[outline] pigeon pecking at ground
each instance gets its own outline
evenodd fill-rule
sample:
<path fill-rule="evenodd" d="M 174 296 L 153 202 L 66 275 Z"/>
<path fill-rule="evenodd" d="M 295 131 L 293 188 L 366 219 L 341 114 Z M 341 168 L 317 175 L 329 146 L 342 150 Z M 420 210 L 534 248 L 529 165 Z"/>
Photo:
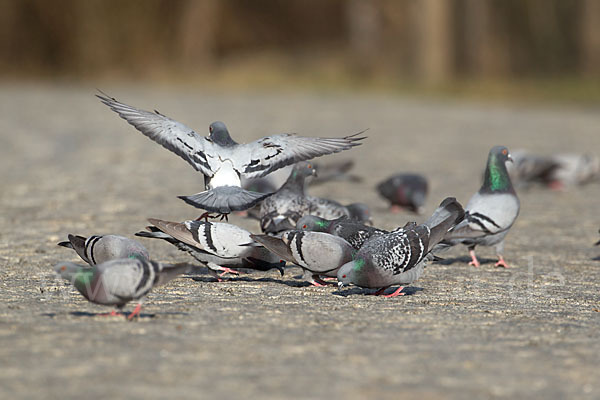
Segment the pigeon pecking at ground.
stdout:
<path fill-rule="evenodd" d="M 351 246 L 357 250 L 361 248 L 366 241 L 375 236 L 387 233 L 387 231 L 365 225 L 358 221 L 345 217 L 341 217 L 334 220 L 330 220 L 311 215 L 303 216 L 297 223 L 296 227 L 298 230 L 328 233 L 342 238 L 348 242 Z"/>
<path fill-rule="evenodd" d="M 133 258 L 150 259 L 149 254 L 145 247 L 137 241 L 132 239 L 117 235 L 94 235 L 87 238 L 81 236 L 69 234 L 68 241 L 59 242 L 58 245 L 75 250 L 82 260 L 91 265 L 99 264 L 110 260 L 124 258 Z"/>
<path fill-rule="evenodd" d="M 402 208 L 407 208 L 408 210 L 421 214 L 424 206 L 428 190 L 428 185 L 427 181 L 422 175 L 406 173 L 394 175 L 377 184 L 376 188 L 379 194 L 390 202 L 392 212 L 398 212 Z"/>
<path fill-rule="evenodd" d="M 68 281 L 89 301 L 98 304 L 114 306 L 121 310 L 129 301 L 139 300 L 146 296 L 153 287 L 164 284 L 184 273 L 190 268 L 188 264 L 167 265 L 145 259 L 125 258 L 107 261 L 90 267 L 68 262 L 58 263 L 54 268 L 55 272 Z M 131 320 L 140 313 L 142 302 L 141 301 L 127 318 Z M 118 315 L 114 310 L 110 315 Z"/>
<path fill-rule="evenodd" d="M 512 184 L 505 165 L 507 161 L 511 161 L 511 156 L 507 148 L 503 146 L 495 146 L 490 150 L 482 187 L 471 198 L 465 208 L 465 217 L 463 221 L 452 229 L 440 245 L 439 249 L 461 243 L 467 246 L 472 260 L 469 264 L 476 267 L 480 266 L 474 250 L 477 245 L 489 246 L 496 246 L 496 251 L 499 261 L 494 265 L 509 268 L 503 257 L 504 238 L 516 220 L 520 209 L 520 203 Z"/>
<path fill-rule="evenodd" d="M 217 223 L 202 221 L 187 221 L 179 223 L 150 218 L 148 221 L 154 226 L 148 227 L 149 231 L 137 232 L 135 236 L 162 239 L 176 246 L 207 266 L 212 275 L 219 280 L 226 273 L 238 274 L 238 271 L 230 268 L 241 268 L 265 271 L 272 269 L 277 269 L 283 277 L 285 262 L 281 259 L 253 241 L 250 237 L 251 233 L 240 227 L 227 223 Z"/>
<path fill-rule="evenodd" d="M 252 238 L 283 259 L 299 266 L 305 271 L 304 277 L 312 284 L 316 286 L 321 286 L 325 284 L 319 276 L 334 277 L 340 266 L 351 260 L 355 250 L 348 242 L 341 238 L 327 233 L 292 230 L 284 233 L 281 238 L 264 235 L 251 235 Z"/>
<path fill-rule="evenodd" d="M 214 121 L 209 127 L 209 137 L 204 137 L 184 125 L 165 116 L 157 111 L 151 112 L 138 109 L 120 102 L 103 94 L 99 94 L 100 100 L 143 134 L 184 159 L 195 169 L 204 175 L 205 191 L 189 196 L 180 196 L 186 203 L 205 210 L 222 214 L 245 210 L 253 206 L 269 194 L 247 191 L 241 187 L 241 177 L 250 178 L 259 178 L 287 165 L 321 156 L 346 150 L 358 145 L 364 137 L 358 137 L 361 133 L 339 138 L 304 137 L 293 134 L 284 134 L 269 136 L 247 144 L 239 144 L 232 139 L 224 123 Z"/>
<path fill-rule="evenodd" d="M 305 195 L 305 181 L 307 177 L 314 176 L 316 173 L 311 163 L 305 162 L 299 162 L 294 167 L 285 183 L 274 194 L 263 200 L 260 206 L 260 220 L 261 228 L 263 232 L 272 234 L 294 229 L 298 220 L 305 215 L 316 215 L 325 218 L 336 218 L 350 215 L 348 209 L 339 203 L 332 200 Z"/>
<path fill-rule="evenodd" d="M 448 230 L 464 218 L 464 210 L 455 198 L 446 198 L 430 218 L 423 224 L 410 223 L 391 232 L 374 236 L 363 245 L 353 259 L 341 267 L 337 273 L 338 285 L 341 289 L 345 285 L 352 284 L 367 288 L 379 288 L 375 295 L 382 295 L 387 288 L 394 285 L 400 285 L 394 292 L 384 297 L 392 297 L 402 295 L 403 285 L 409 284 L 419 278 L 425 266 L 425 262 L 431 258 L 429 254 L 432 248 L 444 238 Z"/>

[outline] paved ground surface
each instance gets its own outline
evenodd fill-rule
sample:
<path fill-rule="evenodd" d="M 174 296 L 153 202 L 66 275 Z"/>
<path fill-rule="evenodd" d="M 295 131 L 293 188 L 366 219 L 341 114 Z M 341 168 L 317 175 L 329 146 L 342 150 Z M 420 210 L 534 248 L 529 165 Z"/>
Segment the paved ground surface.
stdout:
<path fill-rule="evenodd" d="M 113 397 L 142 398 L 359 398 L 600 398 L 600 261 L 597 247 L 599 185 L 559 193 L 535 189 L 521 193 L 522 213 L 507 239 L 506 254 L 514 269 L 494 269 L 492 249 L 480 249 L 485 263 L 480 269 L 468 268 L 465 248 L 452 249 L 447 264 L 430 266 L 422 278 L 406 290 L 411 295 L 390 299 L 367 296 L 357 288 L 341 292 L 334 288 L 311 288 L 294 278 L 298 270 L 290 269 L 282 279 L 277 273 L 253 274 L 217 284 L 204 274 L 186 276 L 150 293 L 139 322 L 97 316 L 107 308 L 92 305 L 51 275 L 51 267 L 60 260 L 76 260 L 75 254 L 55 245 L 68 234 L 118 233 L 129 235 L 144 227 L 147 216 L 180 221 L 199 214 L 174 196 L 197 192 L 202 180 L 186 163 L 142 136 L 96 101 L 93 87 L 72 88 L 4 85 L 0 90 L 0 206 L 0 398 L 102 398 Z M 109 93 L 131 104 L 160 111 L 204 133 L 212 120 L 225 120 L 237 140 L 248 141 L 266 134 L 294 131 L 309 135 L 344 135 L 369 127 L 369 139 L 363 146 L 338 157 L 355 159 L 361 184 L 339 183 L 310 189 L 312 194 L 329 196 L 343 202 L 362 201 L 373 207 L 376 226 L 391 228 L 425 216 L 391 215 L 372 189 L 375 182 L 396 171 L 418 171 L 429 177 L 432 189 L 425 214 L 429 214 L 444 196 L 453 195 L 464 203 L 478 187 L 488 149 L 494 144 L 533 149 L 545 154 L 557 151 L 600 151 L 600 110 L 443 103 L 372 95 L 225 93 L 108 87 Z M 188 257 L 167 244 L 145 241 L 154 258 L 164 261 L 190 261 Z M 257 223 L 234 216 L 231 221 L 256 231 Z"/>

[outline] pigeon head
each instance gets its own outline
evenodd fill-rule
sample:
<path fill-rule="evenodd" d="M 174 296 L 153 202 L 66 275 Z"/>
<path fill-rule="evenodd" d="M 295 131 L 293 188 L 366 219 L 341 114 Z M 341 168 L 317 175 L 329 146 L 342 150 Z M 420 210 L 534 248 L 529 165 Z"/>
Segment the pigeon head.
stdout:
<path fill-rule="evenodd" d="M 350 285 L 352 283 L 357 283 L 361 281 L 360 276 L 364 275 L 363 274 L 363 268 L 366 263 L 364 259 L 358 257 L 353 260 L 341 266 L 337 273 L 338 285 L 340 288 L 344 286 Z"/>
<path fill-rule="evenodd" d="M 67 262 L 61 262 L 54 267 L 54 271 L 64 279 L 70 282 L 77 287 L 79 285 L 85 286 L 86 284 L 89 286 L 92 277 L 95 269 L 93 268 L 84 267 L 75 263 Z"/>
<path fill-rule="evenodd" d="M 328 232 L 329 226 L 330 228 L 331 221 L 316 216 L 310 215 L 306 215 L 298 220 L 296 227 L 298 230 L 318 232 Z"/>
<path fill-rule="evenodd" d="M 314 165 L 308 162 L 303 161 L 295 164 L 291 174 L 295 177 L 293 178 L 302 177 L 304 178 L 312 176 L 317 176 L 317 173 L 315 168 Z"/>
<path fill-rule="evenodd" d="M 216 144 L 225 147 L 230 147 L 237 144 L 231 137 L 225 124 L 221 121 L 217 121 L 210 124 L 209 129 L 209 139 Z"/>
<path fill-rule="evenodd" d="M 514 192 L 514 191 L 506 166 L 507 160 L 512 162 L 512 158 L 508 149 L 504 146 L 495 146 L 490 150 L 484 177 L 484 183 L 480 191 L 487 192 Z"/>

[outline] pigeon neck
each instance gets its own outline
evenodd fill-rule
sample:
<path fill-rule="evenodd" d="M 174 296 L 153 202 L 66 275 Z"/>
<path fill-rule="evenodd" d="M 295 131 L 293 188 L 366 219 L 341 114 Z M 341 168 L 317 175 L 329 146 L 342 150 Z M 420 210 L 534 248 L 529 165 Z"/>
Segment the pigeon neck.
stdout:
<path fill-rule="evenodd" d="M 293 169 L 290 175 L 282 187 L 293 190 L 294 192 L 304 194 L 305 179 L 304 175 Z"/>
<path fill-rule="evenodd" d="M 91 286 L 94 274 L 95 268 L 85 268 L 87 269 L 77 271 L 73 277 L 72 276 L 73 281 L 73 285 L 83 294 L 88 298 L 89 291 L 91 290 Z"/>
<path fill-rule="evenodd" d="M 514 192 L 514 189 L 506 168 L 505 163 L 496 159 L 495 155 L 490 155 L 485 173 L 484 182 L 480 192 Z"/>
<path fill-rule="evenodd" d="M 316 221 L 315 224 L 319 231 L 327 231 L 330 227 L 331 221 L 329 221 L 325 219 L 320 219 Z"/>

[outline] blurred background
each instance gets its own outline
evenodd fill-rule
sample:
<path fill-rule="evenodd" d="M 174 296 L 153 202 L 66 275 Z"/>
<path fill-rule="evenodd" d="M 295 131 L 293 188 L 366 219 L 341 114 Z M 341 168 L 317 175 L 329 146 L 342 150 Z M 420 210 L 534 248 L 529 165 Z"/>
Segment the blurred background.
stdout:
<path fill-rule="evenodd" d="M 252 0 L 0 0 L 0 78 L 5 81 L 46 79 L 67 81 L 108 80 L 136 81 L 172 84 L 210 84 L 237 88 L 295 86 L 326 88 L 370 88 L 399 91 L 432 91 L 440 93 L 546 99 L 600 101 L 600 0 Z"/>

